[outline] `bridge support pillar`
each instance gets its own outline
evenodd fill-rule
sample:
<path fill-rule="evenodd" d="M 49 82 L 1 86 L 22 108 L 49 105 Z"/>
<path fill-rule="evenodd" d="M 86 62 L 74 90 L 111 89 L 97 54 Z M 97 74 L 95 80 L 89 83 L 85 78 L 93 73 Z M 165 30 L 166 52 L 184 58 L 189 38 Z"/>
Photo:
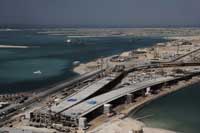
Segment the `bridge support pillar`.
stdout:
<path fill-rule="evenodd" d="M 126 104 L 129 104 L 133 102 L 134 100 L 134 94 L 128 93 L 126 96 Z"/>
<path fill-rule="evenodd" d="M 104 104 L 104 106 L 103 113 L 108 115 L 108 114 L 112 113 L 112 105 L 110 104 Z"/>
<path fill-rule="evenodd" d="M 151 92 L 151 87 L 147 87 L 145 92 L 145 96 L 147 96 L 151 94 L 150 90 Z"/>
<path fill-rule="evenodd" d="M 87 127 L 87 118 L 85 117 L 81 117 L 80 119 L 79 117 L 78 124 L 80 129 L 85 130 Z"/>

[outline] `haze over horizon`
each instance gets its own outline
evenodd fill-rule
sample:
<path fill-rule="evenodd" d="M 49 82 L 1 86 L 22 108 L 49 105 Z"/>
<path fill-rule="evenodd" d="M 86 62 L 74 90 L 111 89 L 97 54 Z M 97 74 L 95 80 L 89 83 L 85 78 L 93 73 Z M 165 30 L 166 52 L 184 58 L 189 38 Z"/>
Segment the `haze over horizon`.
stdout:
<path fill-rule="evenodd" d="M 46 25 L 69 26 L 114 26 L 118 27 L 129 26 L 172 26 L 176 25 L 181 26 L 200 26 L 200 17 L 199 10 L 200 0 L 153 0 L 149 1 L 145 0 L 61 0 L 57 1 L 53 0 L 19 0 L 15 1 L 11 0 L 0 0 L 0 25 Z"/>

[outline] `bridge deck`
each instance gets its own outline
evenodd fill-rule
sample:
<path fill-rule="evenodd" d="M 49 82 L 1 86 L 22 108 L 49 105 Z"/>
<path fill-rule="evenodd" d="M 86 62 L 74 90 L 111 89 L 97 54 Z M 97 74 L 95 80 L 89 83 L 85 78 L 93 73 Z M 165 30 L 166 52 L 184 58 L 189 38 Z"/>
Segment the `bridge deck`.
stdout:
<path fill-rule="evenodd" d="M 99 96 L 97 96 L 93 98 L 87 100 L 78 104 L 67 110 L 65 110 L 64 112 L 60 113 L 65 116 L 76 117 L 80 117 L 85 115 L 91 112 L 99 107 L 103 106 L 103 104 L 110 102 L 121 97 L 126 95 L 126 94 L 134 92 L 151 86 L 165 82 L 176 79 L 173 77 L 160 77 L 162 78 L 153 79 L 139 83 L 137 83 L 137 84 L 125 87 L 115 90 L 108 92 Z"/>
<path fill-rule="evenodd" d="M 84 100 L 96 92 L 101 89 L 115 78 L 115 77 L 108 76 L 106 77 L 105 77 L 93 83 L 92 84 L 82 88 L 81 90 L 76 93 L 73 94 L 65 99 L 60 103 L 57 105 L 52 106 L 51 109 L 53 112 L 58 113 L 63 111 Z"/>

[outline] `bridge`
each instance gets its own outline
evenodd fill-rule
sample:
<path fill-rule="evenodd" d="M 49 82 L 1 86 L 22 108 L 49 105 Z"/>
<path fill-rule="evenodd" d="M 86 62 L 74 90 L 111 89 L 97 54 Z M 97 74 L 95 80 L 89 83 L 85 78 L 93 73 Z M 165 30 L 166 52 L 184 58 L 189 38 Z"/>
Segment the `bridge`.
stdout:
<path fill-rule="evenodd" d="M 87 98 L 94 94 L 103 88 L 103 87 L 111 82 L 116 78 L 115 76 L 111 77 L 112 76 L 107 76 L 105 77 L 82 88 L 80 90 L 66 98 L 57 105 L 53 105 L 51 108 L 51 111 L 58 113 L 59 113 L 77 104 L 81 102 Z"/>
<path fill-rule="evenodd" d="M 91 119 L 96 116 L 102 113 L 102 108 L 105 104 L 110 103 L 114 105 L 118 105 L 118 102 L 123 102 L 124 104 L 125 99 L 123 98 L 126 98 L 127 103 L 129 98 L 133 99 L 133 95 L 138 97 L 142 95 L 149 91 L 149 87 L 154 89 L 151 90 L 153 91 L 157 89 L 152 88 L 167 83 L 173 83 L 177 81 L 177 80 L 181 80 L 188 79 L 195 75 L 199 75 L 200 73 L 199 69 L 197 70 L 192 70 L 192 72 L 181 76 L 159 76 L 150 78 L 147 80 L 142 82 L 136 83 L 130 85 L 117 88 L 116 88 L 112 90 L 112 86 L 106 86 L 115 80 L 115 84 L 121 82 L 115 78 L 118 76 L 110 77 L 105 77 L 101 79 L 96 81 L 91 85 L 84 87 L 77 92 L 64 99 L 60 104 L 49 107 L 53 110 L 49 110 L 47 107 L 48 110 L 43 109 L 43 108 L 37 111 L 32 112 L 30 115 L 30 120 L 31 124 L 38 126 L 45 126 L 52 125 L 52 123 L 61 123 L 66 126 L 79 126 L 78 121 L 82 119 L 85 117 L 89 119 Z M 123 78 L 128 72 L 126 71 L 121 74 Z M 99 93 L 98 91 L 102 90 L 103 87 L 106 91 Z M 140 66 L 142 67 L 137 67 L 137 69 L 144 69 L 142 68 L 146 66 Z M 92 95 L 96 93 L 97 92 L 98 92 L 96 95 Z"/>
<path fill-rule="evenodd" d="M 64 116 L 66 116 L 74 118 L 78 118 L 86 115 L 90 113 L 100 107 L 107 103 L 111 102 L 122 97 L 127 95 L 128 94 L 136 92 L 140 90 L 142 90 L 146 88 L 160 84 L 167 82 L 172 81 L 178 78 L 176 77 L 172 77 L 168 76 L 170 77 L 162 77 L 145 81 L 141 83 L 134 84 L 130 86 L 128 86 L 111 91 L 98 96 L 92 98 L 78 104 L 61 113 Z"/>

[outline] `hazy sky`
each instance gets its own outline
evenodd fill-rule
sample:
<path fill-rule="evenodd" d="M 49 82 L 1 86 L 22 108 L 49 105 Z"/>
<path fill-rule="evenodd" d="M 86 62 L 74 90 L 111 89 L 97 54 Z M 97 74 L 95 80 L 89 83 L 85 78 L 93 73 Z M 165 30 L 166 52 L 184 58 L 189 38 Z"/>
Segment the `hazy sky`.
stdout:
<path fill-rule="evenodd" d="M 44 25 L 48 24 L 53 25 L 99 25 L 104 26 L 109 25 L 120 26 L 124 26 L 131 25 L 129 26 L 148 25 L 200 25 L 200 0 L 0 0 L 0 24 L 25 24 Z"/>

